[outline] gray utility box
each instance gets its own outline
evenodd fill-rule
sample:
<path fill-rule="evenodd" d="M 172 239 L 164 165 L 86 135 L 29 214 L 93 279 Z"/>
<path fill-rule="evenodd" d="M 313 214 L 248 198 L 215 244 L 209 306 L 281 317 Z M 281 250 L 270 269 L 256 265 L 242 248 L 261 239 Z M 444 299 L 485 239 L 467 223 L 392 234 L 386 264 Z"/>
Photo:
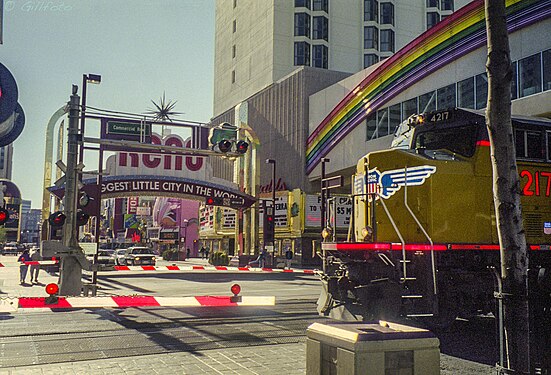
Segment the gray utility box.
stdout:
<path fill-rule="evenodd" d="M 379 324 L 353 323 L 334 323 L 328 324 L 314 323 L 307 328 L 307 350 L 306 361 L 307 375 L 429 375 L 440 374 L 440 363 L 439 340 L 430 331 L 389 322 L 380 321 Z"/>

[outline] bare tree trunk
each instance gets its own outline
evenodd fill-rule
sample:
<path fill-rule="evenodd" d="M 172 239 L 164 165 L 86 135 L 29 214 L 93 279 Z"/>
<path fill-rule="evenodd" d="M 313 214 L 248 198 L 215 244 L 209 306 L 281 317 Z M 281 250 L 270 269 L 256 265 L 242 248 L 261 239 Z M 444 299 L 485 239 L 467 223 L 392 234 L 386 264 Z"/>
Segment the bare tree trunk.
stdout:
<path fill-rule="evenodd" d="M 509 370 L 505 373 L 530 373 L 529 354 L 529 330 L 527 292 L 527 272 L 528 268 L 527 247 L 522 221 L 520 197 L 520 185 L 516 162 L 515 149 L 511 119 L 511 88 L 512 72 L 506 23 L 505 0 L 485 0 L 486 24 L 488 39 L 488 57 L 487 62 L 488 86 L 488 99 L 486 113 L 486 122 L 490 138 L 493 173 L 493 182 L 494 200 L 501 253 L 501 276 L 503 284 L 504 328 L 504 341 L 505 347 L 503 367 Z"/>

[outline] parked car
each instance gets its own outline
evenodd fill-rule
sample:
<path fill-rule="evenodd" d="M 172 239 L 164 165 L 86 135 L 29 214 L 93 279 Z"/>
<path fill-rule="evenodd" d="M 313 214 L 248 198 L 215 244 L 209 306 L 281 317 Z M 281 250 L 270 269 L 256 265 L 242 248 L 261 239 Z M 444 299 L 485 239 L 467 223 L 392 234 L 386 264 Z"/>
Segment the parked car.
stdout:
<path fill-rule="evenodd" d="M 17 246 L 15 245 L 7 244 L 3 247 L 2 251 L 2 255 L 17 255 L 19 252 L 19 250 Z"/>
<path fill-rule="evenodd" d="M 119 250 L 115 250 L 114 254 L 112 255 L 114 264 L 117 265 L 122 265 L 123 263 L 123 258 L 125 257 L 127 249 L 117 249 Z"/>
<path fill-rule="evenodd" d="M 114 252 L 114 250 L 104 250 L 100 249 L 98 251 L 97 264 L 108 265 L 113 265 L 115 264 L 113 256 Z M 91 262 L 93 259 L 93 255 L 91 255 L 87 257 Z"/>
<path fill-rule="evenodd" d="M 155 255 L 152 250 L 146 247 L 131 247 L 126 250 L 126 254 L 122 259 L 122 264 L 127 265 L 156 265 L 156 259 Z"/>

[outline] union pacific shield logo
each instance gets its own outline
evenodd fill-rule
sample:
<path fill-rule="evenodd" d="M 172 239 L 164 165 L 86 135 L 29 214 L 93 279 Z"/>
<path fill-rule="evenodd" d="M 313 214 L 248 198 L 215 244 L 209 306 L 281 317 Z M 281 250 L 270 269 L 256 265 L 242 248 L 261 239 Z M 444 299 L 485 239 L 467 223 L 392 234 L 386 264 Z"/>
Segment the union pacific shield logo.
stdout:
<path fill-rule="evenodd" d="M 428 166 L 419 166 L 392 170 L 381 172 L 376 168 L 368 170 L 367 181 L 367 194 L 377 194 L 375 198 L 381 197 L 387 199 L 396 193 L 402 186 L 418 186 L 423 184 L 427 178 L 437 171 L 435 166 Z"/>

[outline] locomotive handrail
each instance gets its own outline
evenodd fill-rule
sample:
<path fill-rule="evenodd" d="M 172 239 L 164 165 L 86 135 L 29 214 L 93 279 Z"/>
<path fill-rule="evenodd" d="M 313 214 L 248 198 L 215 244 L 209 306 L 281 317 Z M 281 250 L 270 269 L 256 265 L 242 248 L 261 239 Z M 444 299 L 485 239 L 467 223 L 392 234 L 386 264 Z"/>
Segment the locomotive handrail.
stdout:
<path fill-rule="evenodd" d="M 407 175 L 407 166 L 405 169 L 405 173 L 404 198 L 404 204 L 406 208 L 410 214 L 416 222 L 418 226 L 421 230 L 430 243 L 431 263 L 433 283 L 433 289 L 435 296 L 437 293 L 437 289 L 436 270 L 434 252 L 434 244 L 432 238 L 428 234 L 408 204 L 407 197 L 407 180 L 408 182 Z"/>
<path fill-rule="evenodd" d="M 402 264 L 403 270 L 403 280 L 406 281 L 407 279 L 407 275 L 406 256 L 405 242 L 403 237 L 397 226 L 394 221 L 383 199 L 380 197 L 379 201 L 382 205 L 395 231 L 400 239 L 400 241 L 402 248 L 403 266 Z M 378 195 L 380 194 L 376 193 L 374 193 Z"/>

